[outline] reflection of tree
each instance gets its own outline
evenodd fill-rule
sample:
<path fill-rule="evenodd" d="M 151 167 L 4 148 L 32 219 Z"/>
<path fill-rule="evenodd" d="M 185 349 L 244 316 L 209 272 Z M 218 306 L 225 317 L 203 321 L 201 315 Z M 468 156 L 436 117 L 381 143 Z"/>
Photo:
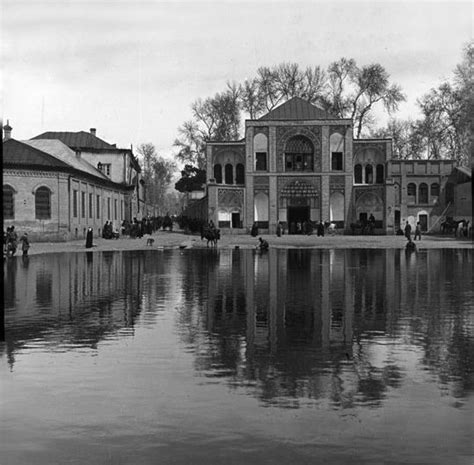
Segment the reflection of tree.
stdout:
<path fill-rule="evenodd" d="M 221 261 L 198 271 L 208 277 L 208 300 L 203 307 L 192 307 L 204 316 L 192 327 L 193 311 L 186 314 L 188 328 L 193 327 L 194 340 L 199 344 L 195 364 L 197 370 L 209 376 L 226 376 L 231 386 L 252 389 L 263 403 L 297 408 L 301 403 L 327 399 L 337 408 L 349 408 L 359 405 L 379 406 L 390 389 L 398 389 L 404 380 L 403 358 L 389 347 L 386 361 L 374 362 L 373 357 L 380 340 L 401 344 L 402 352 L 412 346 L 424 347 L 426 356 L 422 361 L 436 371 L 442 381 L 460 378 L 453 391 L 461 395 L 472 388 L 469 372 L 472 338 L 466 330 L 469 326 L 464 310 L 455 317 L 447 311 L 452 302 L 459 310 L 466 302 L 465 291 L 461 292 L 466 263 L 460 267 L 448 251 L 439 256 L 439 250 L 427 255 L 419 254 L 408 263 L 404 254 L 397 251 L 336 251 L 330 260 L 327 251 L 299 251 L 277 251 L 264 256 L 241 252 L 239 261 L 221 262 L 225 252 L 220 251 Z M 449 272 L 455 277 L 450 290 L 446 291 L 442 285 Z M 446 263 L 445 271 L 441 274 L 434 264 Z M 188 288 L 187 298 L 194 298 L 195 292 Z M 189 273 L 197 271 L 187 262 Z M 357 352 L 353 354 L 353 341 L 357 343 Z M 374 347 L 366 352 L 363 347 Z"/>
<path fill-rule="evenodd" d="M 173 312 L 180 340 L 193 351 L 196 370 L 203 376 L 224 378 L 233 388 L 249 390 L 264 403 L 296 408 L 303 403 L 327 401 L 335 408 L 350 408 L 360 405 L 380 406 L 390 390 L 400 388 L 406 374 L 404 352 L 423 353 L 419 361 L 459 398 L 473 391 L 472 373 L 474 346 L 471 326 L 472 253 L 452 250 L 419 252 L 408 262 L 403 251 L 274 250 L 262 255 L 250 250 L 204 250 L 94 254 L 58 254 L 47 257 L 32 256 L 28 267 L 15 266 L 16 260 L 5 262 L 6 352 L 12 365 L 16 351 L 32 340 L 43 340 L 55 348 L 67 345 L 94 348 L 106 337 L 130 330 L 141 312 L 154 325 L 161 311 Z M 177 308 L 166 308 L 171 301 Z"/>

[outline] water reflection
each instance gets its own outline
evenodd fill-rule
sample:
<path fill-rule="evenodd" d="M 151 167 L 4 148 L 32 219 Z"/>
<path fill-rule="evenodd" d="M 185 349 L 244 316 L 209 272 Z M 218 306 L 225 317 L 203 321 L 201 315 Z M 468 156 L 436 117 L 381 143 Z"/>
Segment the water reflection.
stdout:
<path fill-rule="evenodd" d="M 472 390 L 473 345 L 472 326 L 472 253 L 468 251 L 432 251 L 407 255 L 397 250 L 379 251 L 273 250 L 263 255 L 237 251 L 219 256 L 219 266 L 201 269 L 200 274 L 208 275 L 205 332 L 196 356 L 196 369 L 207 377 L 227 377 L 232 386 L 246 388 L 267 404 L 294 407 L 326 399 L 336 408 L 347 408 L 359 404 L 378 406 L 390 390 L 400 387 L 406 377 L 417 378 L 423 368 L 437 375 L 439 384 L 447 386 L 452 395 L 462 397 Z M 199 333 L 201 323 L 182 318 L 179 322 L 195 335 Z M 421 353 L 421 368 L 413 362 Z"/>
<path fill-rule="evenodd" d="M 16 355 L 24 350 L 69 351 L 81 349 L 98 351 L 100 342 L 133 336 L 137 323 L 142 327 L 152 327 L 164 319 L 173 321 L 178 340 L 170 343 L 192 354 L 198 384 L 224 383 L 236 391 L 258 397 L 262 405 L 295 408 L 323 403 L 336 410 L 361 405 L 375 407 L 380 405 L 391 391 L 401 388 L 408 379 L 420 379 L 428 374 L 439 388 L 460 400 L 473 390 L 473 302 L 472 252 L 468 250 L 431 250 L 408 255 L 399 250 L 271 250 L 265 255 L 243 250 L 223 251 L 185 251 L 159 252 L 113 252 L 33 256 L 26 261 L 12 259 L 5 262 L 4 300 L 6 311 L 6 342 L 0 348 L 13 370 Z"/>

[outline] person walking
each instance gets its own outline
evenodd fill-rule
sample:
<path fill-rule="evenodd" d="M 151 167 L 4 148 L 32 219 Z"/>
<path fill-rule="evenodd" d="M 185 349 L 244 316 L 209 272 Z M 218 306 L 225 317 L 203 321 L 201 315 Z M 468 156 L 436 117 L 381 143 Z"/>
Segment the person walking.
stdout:
<path fill-rule="evenodd" d="M 19 238 L 20 242 L 22 242 L 22 248 L 23 256 L 27 256 L 28 255 L 28 251 L 30 247 L 30 243 L 29 240 L 28 235 L 26 232 Z"/>
<path fill-rule="evenodd" d="M 418 240 L 421 240 L 421 226 L 420 222 L 417 222 L 416 224 L 414 238 L 415 242 L 418 236 Z"/>

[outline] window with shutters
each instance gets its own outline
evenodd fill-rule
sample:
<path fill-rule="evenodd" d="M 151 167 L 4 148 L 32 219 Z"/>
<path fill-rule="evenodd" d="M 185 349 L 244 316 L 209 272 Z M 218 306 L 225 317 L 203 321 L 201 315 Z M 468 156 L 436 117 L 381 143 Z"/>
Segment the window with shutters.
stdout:
<path fill-rule="evenodd" d="M 49 188 L 45 187 L 41 187 L 36 190 L 35 195 L 35 207 L 36 219 L 51 219 L 51 192 Z"/>

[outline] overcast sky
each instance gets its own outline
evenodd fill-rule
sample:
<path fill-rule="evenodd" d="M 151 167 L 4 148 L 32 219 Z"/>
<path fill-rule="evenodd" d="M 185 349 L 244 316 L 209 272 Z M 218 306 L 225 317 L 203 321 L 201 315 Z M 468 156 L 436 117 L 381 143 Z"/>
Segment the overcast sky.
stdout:
<path fill-rule="evenodd" d="M 258 67 L 275 65 L 284 62 L 295 62 L 304 67 L 319 65 L 324 67 L 344 56 L 355 59 L 358 65 L 380 62 L 408 96 L 400 110 L 399 117 L 416 116 L 416 99 L 445 79 L 451 78 L 454 67 L 461 59 L 462 48 L 473 36 L 473 4 L 469 1 L 462 2 L 312 1 L 298 3 L 293 1 L 225 2 L 91 1 L 2 0 L 2 45 L 3 61 L 2 110 L 4 122 L 9 119 L 14 139 L 27 139 L 46 131 L 80 131 L 95 127 L 99 137 L 122 148 L 151 141 L 162 155 L 171 155 L 178 126 L 191 117 L 190 106 L 195 99 L 207 97 L 224 90 L 227 81 L 240 81 L 254 76 Z"/>

